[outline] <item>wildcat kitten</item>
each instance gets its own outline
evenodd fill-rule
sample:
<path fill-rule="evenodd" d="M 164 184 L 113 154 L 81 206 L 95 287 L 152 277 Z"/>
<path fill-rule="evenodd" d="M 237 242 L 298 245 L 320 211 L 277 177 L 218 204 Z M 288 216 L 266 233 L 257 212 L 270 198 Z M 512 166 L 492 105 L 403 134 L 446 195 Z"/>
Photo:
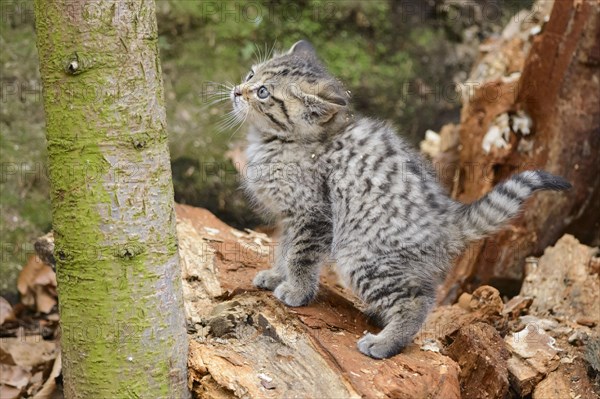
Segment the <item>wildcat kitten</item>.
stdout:
<path fill-rule="evenodd" d="M 309 42 L 299 41 L 287 52 L 254 66 L 244 81 L 230 92 L 235 113 L 246 118 L 249 126 L 247 156 L 249 161 L 245 183 L 247 190 L 264 209 L 277 217 L 284 230 L 272 269 L 259 272 L 253 281 L 256 286 L 274 291 L 274 295 L 289 306 L 307 305 L 317 294 L 320 265 L 333 256 L 343 279 L 368 306 L 369 312 L 377 316 L 385 327 L 379 334 L 367 334 L 357 342 L 360 352 L 375 358 L 385 358 L 395 355 L 413 339 L 434 304 L 436 286 L 443 281 L 453 258 L 463 250 L 467 243 L 499 230 L 511 218 L 517 215 L 523 202 L 537 189 L 564 190 L 571 186 L 563 179 L 543 171 L 528 171 L 518 174 L 499 184 L 488 194 L 471 204 L 461 204 L 448 197 L 421 156 L 405 144 L 387 123 L 352 115 L 348 107 L 349 96 L 342 85 L 326 71 Z"/>

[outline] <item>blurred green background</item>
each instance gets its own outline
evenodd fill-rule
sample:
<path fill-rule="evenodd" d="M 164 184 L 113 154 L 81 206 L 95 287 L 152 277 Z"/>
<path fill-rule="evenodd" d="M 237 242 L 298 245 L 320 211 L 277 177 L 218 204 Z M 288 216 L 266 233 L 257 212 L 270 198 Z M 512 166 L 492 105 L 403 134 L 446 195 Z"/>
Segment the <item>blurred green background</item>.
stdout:
<path fill-rule="evenodd" d="M 177 201 L 207 208 L 226 222 L 237 227 L 252 227 L 262 223 L 247 205 L 237 183 L 233 165 L 225 154 L 244 134 L 243 129 L 219 131 L 216 126 L 228 110 L 227 103 L 212 107 L 206 107 L 207 93 L 215 86 L 208 82 L 237 82 L 249 69 L 255 59 L 255 48 L 285 49 L 299 39 L 310 39 L 330 71 L 342 80 L 352 92 L 354 106 L 358 112 L 394 121 L 400 133 L 416 144 L 428 129 L 438 130 L 444 123 L 459 121 L 460 99 L 454 91 L 454 84 L 465 80 L 478 52 L 478 45 L 489 36 L 499 34 L 503 26 L 518 10 L 530 7 L 533 1 L 461 0 L 366 1 L 276 1 L 228 2 L 157 0 L 160 47 L 168 117 L 173 175 Z M 16 275 L 33 249 L 33 240 L 52 228 L 46 171 L 45 128 L 35 37 L 32 2 L 2 0 L 0 29 L 0 74 L 2 94 L 0 116 L 0 150 L 2 169 L 0 180 L 0 240 L 2 247 L 0 293 L 14 292 Z"/>

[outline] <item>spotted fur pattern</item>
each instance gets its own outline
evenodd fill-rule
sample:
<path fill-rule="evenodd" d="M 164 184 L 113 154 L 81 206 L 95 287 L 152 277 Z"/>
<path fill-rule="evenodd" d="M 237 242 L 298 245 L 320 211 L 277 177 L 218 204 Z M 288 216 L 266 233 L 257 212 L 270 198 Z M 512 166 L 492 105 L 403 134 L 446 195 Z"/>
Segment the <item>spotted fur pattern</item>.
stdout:
<path fill-rule="evenodd" d="M 385 358 L 396 354 L 412 340 L 434 304 L 436 287 L 444 278 L 453 258 L 463 250 L 467 243 L 497 231 L 519 212 L 522 204 L 534 191 L 542 189 L 563 190 L 570 186 L 564 179 L 542 171 L 527 171 L 514 176 L 474 203 L 467 205 L 453 201 L 440 186 L 430 168 L 416 152 L 404 143 L 387 123 L 367 118 L 353 116 L 348 107 L 348 96 L 341 83 L 328 74 L 308 42 L 300 41 L 287 52 L 254 66 L 246 79 L 230 93 L 235 111 L 245 116 L 249 126 L 245 186 L 258 205 L 277 218 L 283 230 L 273 268 L 258 273 L 254 280 L 255 286 L 274 291 L 274 295 L 289 306 L 305 306 L 317 295 L 320 266 L 328 259 L 334 259 L 343 279 L 368 306 L 369 313 L 376 316 L 385 328 L 377 334 L 368 333 L 358 341 L 358 350 L 373 358 Z"/>

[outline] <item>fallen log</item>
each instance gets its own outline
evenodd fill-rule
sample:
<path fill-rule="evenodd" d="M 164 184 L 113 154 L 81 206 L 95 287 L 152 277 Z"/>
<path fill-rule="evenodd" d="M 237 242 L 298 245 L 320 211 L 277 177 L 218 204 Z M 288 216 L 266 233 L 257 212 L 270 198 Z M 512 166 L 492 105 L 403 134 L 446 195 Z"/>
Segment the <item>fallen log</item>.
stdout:
<path fill-rule="evenodd" d="M 200 397 L 293 397 L 304 398 L 327 397 L 359 397 L 402 398 L 433 397 L 460 398 L 459 367 L 452 359 L 437 352 L 423 351 L 415 343 L 395 358 L 380 361 L 364 356 L 356 349 L 356 342 L 366 330 L 374 330 L 360 310 L 360 305 L 326 273 L 317 300 L 309 307 L 289 308 L 273 298 L 271 294 L 254 288 L 250 282 L 258 270 L 269 267 L 274 245 L 265 235 L 249 231 L 245 233 L 232 229 L 204 210 L 178 205 L 176 209 L 181 253 L 184 264 L 184 294 L 189 323 L 191 353 L 189 363 L 192 390 Z"/>
<path fill-rule="evenodd" d="M 434 308 L 418 336 L 402 353 L 388 360 L 374 360 L 363 355 L 356 349 L 356 342 L 366 330 L 377 331 L 361 311 L 363 305 L 340 284 L 331 270 L 324 270 L 318 299 L 307 307 L 289 308 L 277 301 L 271 293 L 255 289 L 250 282 L 258 270 L 269 267 L 276 243 L 266 235 L 248 230 L 240 232 L 224 224 L 206 210 L 177 205 L 178 229 L 184 280 L 184 289 L 190 344 L 190 385 L 196 397 L 221 398 L 287 397 L 470 398 L 544 397 L 548 392 L 562 392 L 564 380 L 573 397 L 594 398 L 600 389 L 587 374 L 586 354 L 598 335 L 599 327 L 594 317 L 582 320 L 581 315 L 597 312 L 598 297 L 583 298 L 598 288 L 597 252 L 567 235 L 531 266 L 521 294 L 505 304 L 496 288 L 484 285 L 470 294 L 463 294 L 456 304 Z M 585 333 L 575 341 L 568 338 L 577 330 Z M 565 278 L 572 282 L 564 286 Z"/>

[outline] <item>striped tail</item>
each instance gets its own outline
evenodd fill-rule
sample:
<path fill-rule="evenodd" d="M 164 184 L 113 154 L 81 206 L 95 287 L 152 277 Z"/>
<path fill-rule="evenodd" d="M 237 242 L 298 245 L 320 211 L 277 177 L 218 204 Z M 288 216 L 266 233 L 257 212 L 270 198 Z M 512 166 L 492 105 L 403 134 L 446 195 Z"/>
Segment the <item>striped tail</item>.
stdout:
<path fill-rule="evenodd" d="M 458 224 L 465 239 L 469 241 L 480 239 L 501 229 L 506 223 L 520 212 L 522 204 L 537 190 L 547 190 L 562 191 L 571 188 L 571 184 L 563 178 L 540 170 L 526 171 L 513 176 L 495 186 L 493 190 L 478 200 L 470 204 L 462 204 L 458 214 Z"/>

